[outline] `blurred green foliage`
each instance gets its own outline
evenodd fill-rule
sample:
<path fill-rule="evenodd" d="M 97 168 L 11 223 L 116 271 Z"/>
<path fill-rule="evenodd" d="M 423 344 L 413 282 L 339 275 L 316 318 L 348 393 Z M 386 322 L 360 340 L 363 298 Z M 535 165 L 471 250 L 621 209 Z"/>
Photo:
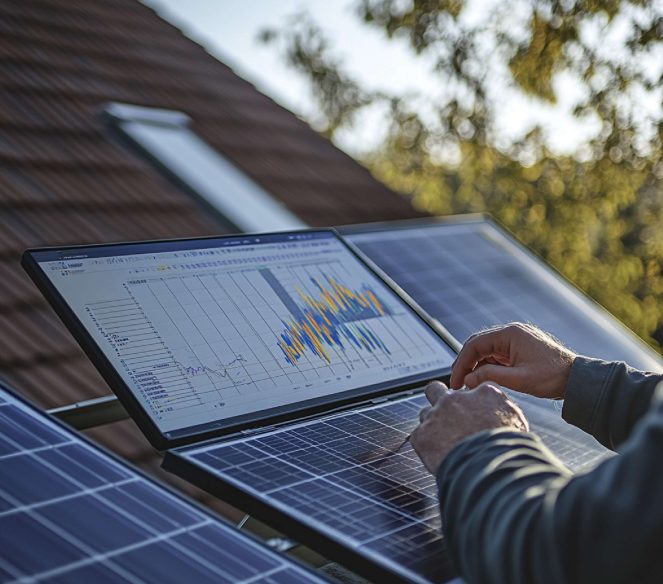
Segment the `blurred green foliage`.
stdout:
<path fill-rule="evenodd" d="M 663 4 L 615 0 L 514 0 L 510 2 L 466 2 L 462 0 L 362 0 L 357 7 L 358 18 L 392 38 L 404 38 L 415 52 L 429 57 L 446 90 L 438 103 L 432 104 L 434 115 L 423 116 L 414 97 L 368 91 L 343 71 L 342 62 L 333 55 L 322 30 L 305 14 L 295 15 L 282 29 L 263 32 L 263 41 L 279 43 L 289 63 L 309 79 L 323 116 L 313 123 L 328 137 L 352 125 L 361 109 L 378 103 L 388 110 L 389 129 L 383 144 L 365 156 L 364 163 L 386 184 L 412 198 L 413 204 L 434 214 L 485 211 L 491 213 L 521 240 L 660 351 L 663 344 L 663 122 L 659 110 L 642 105 L 662 100 L 661 63 L 663 59 Z M 495 124 L 505 87 L 541 103 L 556 103 L 555 79 L 562 74 L 573 79 L 583 91 L 573 113 L 580 120 L 599 120 L 599 132 L 571 156 L 552 153 L 540 128 L 535 128 L 517 142 L 505 143 Z M 484 10 L 482 18 L 469 18 L 468 10 Z"/>

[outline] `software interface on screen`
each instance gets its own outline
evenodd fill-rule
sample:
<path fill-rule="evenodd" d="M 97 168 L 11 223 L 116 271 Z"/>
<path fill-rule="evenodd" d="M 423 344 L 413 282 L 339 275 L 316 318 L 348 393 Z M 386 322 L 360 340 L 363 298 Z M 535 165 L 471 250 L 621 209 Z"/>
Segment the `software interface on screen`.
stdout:
<path fill-rule="evenodd" d="M 154 244 L 148 254 L 132 246 L 94 248 L 74 252 L 56 261 L 43 261 L 37 256 L 39 264 L 160 429 L 166 436 L 183 429 L 449 367 L 455 355 L 388 287 L 376 277 L 330 232 L 224 239 L 185 243 L 208 247 L 192 249 L 173 248 L 154 253 Z"/>

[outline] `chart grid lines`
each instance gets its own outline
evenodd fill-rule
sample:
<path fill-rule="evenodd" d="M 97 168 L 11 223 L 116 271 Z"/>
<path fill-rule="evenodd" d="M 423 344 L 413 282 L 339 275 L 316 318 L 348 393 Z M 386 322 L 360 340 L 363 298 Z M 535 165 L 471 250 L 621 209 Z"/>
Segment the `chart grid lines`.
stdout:
<path fill-rule="evenodd" d="M 308 392 L 332 379 L 336 382 L 377 369 L 396 368 L 431 349 L 430 342 L 405 324 L 406 315 L 378 292 L 374 283 L 358 283 L 350 287 L 345 283 L 352 274 L 340 259 L 329 258 L 317 263 L 306 262 L 280 266 L 236 267 L 223 272 L 194 270 L 190 273 L 151 275 L 127 280 L 122 286 L 128 297 L 87 304 L 86 310 L 100 333 L 109 342 L 130 378 L 140 387 L 147 405 L 158 419 L 168 419 L 172 427 L 202 412 L 227 411 L 241 401 L 245 409 L 264 401 L 265 396 L 286 387 L 293 392 Z"/>
<path fill-rule="evenodd" d="M 401 380 L 412 381 L 448 368 L 454 356 L 448 344 L 407 305 L 330 230 L 318 233 L 292 236 L 298 241 L 286 241 L 289 235 L 267 236 L 264 247 L 259 238 L 227 239 L 229 247 L 178 250 L 150 253 L 141 248 L 138 253 L 105 254 L 98 248 L 65 270 L 61 261 L 45 262 L 43 267 L 82 322 L 89 339 L 100 347 L 125 383 L 118 387 L 145 410 L 152 423 L 149 433 L 151 441 L 185 440 L 187 436 L 207 432 L 221 433 L 259 417 L 284 414 L 293 408 L 304 411 L 363 392 L 376 393 Z"/>

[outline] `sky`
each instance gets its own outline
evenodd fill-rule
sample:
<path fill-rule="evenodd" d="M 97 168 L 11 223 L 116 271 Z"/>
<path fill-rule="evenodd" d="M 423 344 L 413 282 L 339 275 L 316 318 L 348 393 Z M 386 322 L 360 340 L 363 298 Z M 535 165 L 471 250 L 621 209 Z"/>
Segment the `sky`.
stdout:
<path fill-rule="evenodd" d="M 431 71 L 431 62 L 425 58 L 416 56 L 403 40 L 389 40 L 379 31 L 363 25 L 355 14 L 356 0 L 254 0 L 242 2 L 227 0 L 142 0 L 171 22 L 267 95 L 305 119 L 315 118 L 316 107 L 307 83 L 294 71 L 287 66 L 274 45 L 262 45 L 256 37 L 263 28 L 280 28 L 290 15 L 306 10 L 325 31 L 332 44 L 334 53 L 340 56 L 347 71 L 366 88 L 403 94 L 419 93 L 432 102 L 441 94 L 442 89 Z M 555 107 L 543 108 L 514 93 L 505 97 L 501 105 L 499 132 L 509 139 L 525 133 L 536 121 L 542 125 L 549 138 L 550 146 L 559 153 L 573 151 L 577 144 L 597 130 L 591 123 L 582 125 L 574 121 L 568 113 L 579 93 L 571 80 L 560 79 L 560 103 Z M 374 111 L 360 117 L 355 128 L 340 133 L 335 137 L 336 144 L 352 155 L 360 155 L 379 143 L 384 133 L 384 123 L 379 113 Z"/>

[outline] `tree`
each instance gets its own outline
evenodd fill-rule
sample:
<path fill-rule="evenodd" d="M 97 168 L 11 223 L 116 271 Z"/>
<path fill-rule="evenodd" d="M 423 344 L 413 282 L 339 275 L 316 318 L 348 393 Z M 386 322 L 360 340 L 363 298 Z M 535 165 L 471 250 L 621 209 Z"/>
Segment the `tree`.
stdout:
<path fill-rule="evenodd" d="M 263 42 L 279 43 L 288 63 L 309 80 L 322 117 L 313 121 L 318 130 L 332 138 L 340 129 L 352 127 L 360 111 L 379 103 L 389 108 L 389 131 L 383 143 L 362 160 L 379 179 L 411 198 L 416 206 L 436 214 L 487 211 L 509 228 L 516 236 L 660 351 L 663 341 L 663 161 L 661 154 L 663 127 L 661 108 L 644 108 L 643 103 L 662 103 L 663 59 L 663 3 L 617 0 L 515 0 L 508 2 L 449 0 L 360 0 L 356 14 L 368 26 L 382 30 L 389 38 L 406 38 L 413 52 L 434 56 L 434 74 L 441 76 L 447 91 L 435 108 L 435 122 L 421 115 L 409 97 L 368 91 L 343 71 L 343 64 L 320 28 L 305 14 L 297 14 L 281 29 L 262 32 Z M 519 92 L 542 104 L 557 101 L 556 81 L 563 77 L 574 79 L 583 92 L 572 113 L 580 120 L 600 120 L 600 131 L 569 156 L 553 153 L 541 128 L 535 127 L 522 138 L 506 144 L 497 127 L 498 101 L 505 92 Z"/>

